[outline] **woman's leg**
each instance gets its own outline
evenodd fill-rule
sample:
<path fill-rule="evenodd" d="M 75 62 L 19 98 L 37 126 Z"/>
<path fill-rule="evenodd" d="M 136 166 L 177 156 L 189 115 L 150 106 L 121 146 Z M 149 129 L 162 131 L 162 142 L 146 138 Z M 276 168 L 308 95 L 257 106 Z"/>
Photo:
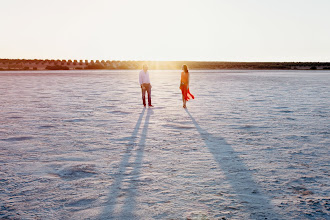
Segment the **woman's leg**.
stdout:
<path fill-rule="evenodd" d="M 183 105 L 184 109 L 186 106 L 186 102 L 187 92 L 187 88 L 185 87 L 183 87 L 182 92 Z"/>

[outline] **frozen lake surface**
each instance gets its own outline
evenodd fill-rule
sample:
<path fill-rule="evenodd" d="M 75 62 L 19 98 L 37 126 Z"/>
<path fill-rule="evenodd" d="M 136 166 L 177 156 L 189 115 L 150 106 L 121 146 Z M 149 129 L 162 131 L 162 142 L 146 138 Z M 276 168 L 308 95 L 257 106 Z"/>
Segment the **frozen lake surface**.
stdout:
<path fill-rule="evenodd" d="M 138 80 L 138 71 L 70 71 L 0 72 L 0 122 L 0 218 L 27 219 L 245 219 L 330 219 L 330 180 L 329 176 L 330 136 L 330 71 L 191 71 L 191 91 L 195 98 L 187 103 L 187 110 L 183 109 L 179 87 L 180 71 L 151 71 L 153 109 L 143 108 Z"/>

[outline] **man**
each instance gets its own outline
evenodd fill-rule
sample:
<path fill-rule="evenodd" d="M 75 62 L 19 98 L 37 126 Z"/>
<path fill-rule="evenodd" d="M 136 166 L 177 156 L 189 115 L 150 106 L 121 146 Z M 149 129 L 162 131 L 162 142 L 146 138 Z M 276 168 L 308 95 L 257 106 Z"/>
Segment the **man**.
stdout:
<path fill-rule="evenodd" d="M 148 96 L 148 105 L 149 107 L 153 107 L 153 105 L 151 103 L 151 91 L 152 85 L 151 87 L 150 81 L 148 69 L 148 67 L 145 63 L 143 66 L 143 70 L 140 71 L 139 76 L 139 81 L 142 91 L 142 98 L 144 107 L 146 107 L 145 94 L 147 90 Z"/>

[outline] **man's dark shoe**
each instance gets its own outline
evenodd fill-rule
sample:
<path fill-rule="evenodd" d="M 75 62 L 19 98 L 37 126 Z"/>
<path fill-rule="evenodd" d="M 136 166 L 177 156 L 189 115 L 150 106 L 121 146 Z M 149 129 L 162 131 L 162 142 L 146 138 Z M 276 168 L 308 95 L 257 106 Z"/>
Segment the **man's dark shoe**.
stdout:
<path fill-rule="evenodd" d="M 144 107 L 146 107 L 146 104 L 144 104 Z"/>
<path fill-rule="evenodd" d="M 155 107 L 153 105 L 149 104 L 149 107 Z"/>

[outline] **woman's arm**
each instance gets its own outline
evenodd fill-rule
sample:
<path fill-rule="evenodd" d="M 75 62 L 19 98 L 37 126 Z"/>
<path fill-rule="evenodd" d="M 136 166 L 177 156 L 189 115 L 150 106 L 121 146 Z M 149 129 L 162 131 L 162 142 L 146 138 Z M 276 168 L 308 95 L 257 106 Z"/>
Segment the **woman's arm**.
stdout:
<path fill-rule="evenodd" d="M 181 72 L 180 85 L 181 88 L 182 82 L 183 72 Z"/>

